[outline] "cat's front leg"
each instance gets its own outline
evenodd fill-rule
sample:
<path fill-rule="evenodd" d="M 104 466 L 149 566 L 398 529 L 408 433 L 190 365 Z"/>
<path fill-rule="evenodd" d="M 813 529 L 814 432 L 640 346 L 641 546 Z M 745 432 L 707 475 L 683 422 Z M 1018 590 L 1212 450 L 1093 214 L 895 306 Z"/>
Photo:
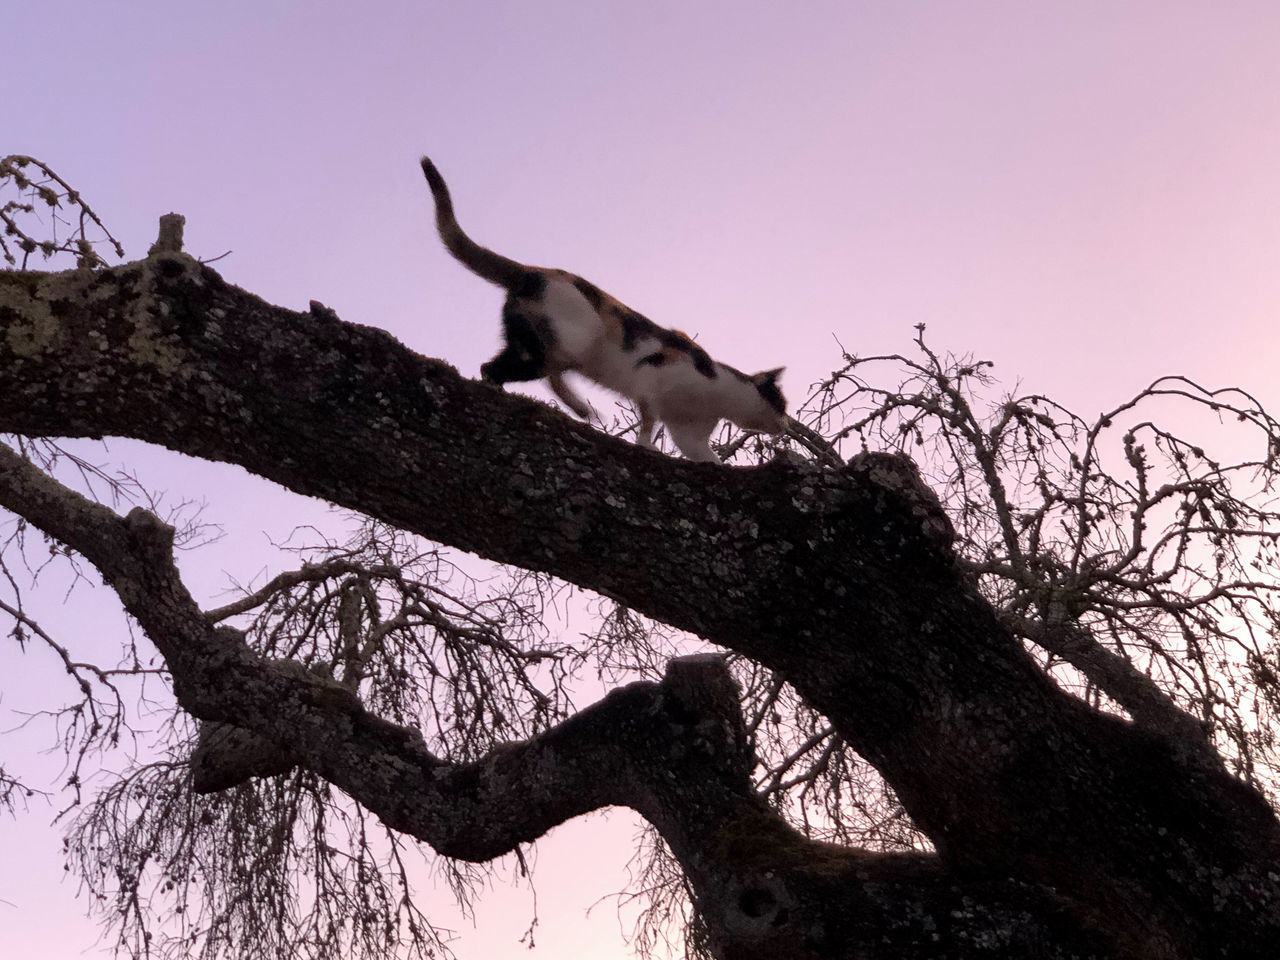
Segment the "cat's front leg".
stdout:
<path fill-rule="evenodd" d="M 636 401 L 640 416 L 640 420 L 637 426 L 637 444 L 642 447 L 653 450 L 657 449 L 653 436 L 656 423 L 651 405 L 644 401 Z"/>
<path fill-rule="evenodd" d="M 685 457 L 692 461 L 721 463 L 720 459 L 710 447 L 709 437 L 716 423 L 674 423 L 667 420 L 667 425 L 672 441 Z"/>

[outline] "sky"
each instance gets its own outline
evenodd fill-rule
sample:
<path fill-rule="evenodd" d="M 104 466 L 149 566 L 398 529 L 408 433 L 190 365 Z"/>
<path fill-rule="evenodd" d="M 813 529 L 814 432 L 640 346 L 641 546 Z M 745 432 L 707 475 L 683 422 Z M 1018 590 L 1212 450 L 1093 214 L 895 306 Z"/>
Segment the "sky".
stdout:
<path fill-rule="evenodd" d="M 1007 2 L 599 2 L 135 2 L 42 0 L 4 10 L 0 150 L 41 157 L 81 191 L 133 258 L 144 256 L 163 212 L 186 215 L 186 248 L 230 280 L 272 302 L 299 310 L 317 298 L 347 320 L 386 328 L 417 352 L 446 359 L 470 377 L 498 347 L 501 294 L 448 258 L 435 235 L 417 157 L 428 152 L 450 183 L 461 225 L 477 240 L 517 259 L 576 271 L 658 322 L 694 334 L 712 355 L 747 371 L 787 365 L 784 385 L 794 400 L 839 361 L 839 345 L 858 354 L 910 351 L 915 324 L 925 323 L 933 346 L 996 361 L 995 374 L 1090 414 L 1117 404 L 1160 374 L 1181 373 L 1210 386 L 1240 384 L 1280 410 L 1274 370 L 1280 324 L 1280 6 L 1270 2 L 1011 0 Z M 224 468 L 117 441 L 109 450 L 157 488 L 209 503 L 204 516 L 227 529 L 225 541 L 182 559 L 197 595 L 213 606 L 228 580 L 276 568 L 268 538 L 325 515 L 323 507 Z M 539 848 L 537 956 L 627 957 L 611 906 L 586 907 L 623 884 L 634 821 L 624 812 L 563 828 Z M 96 957 L 95 928 L 61 867 L 55 802 L 0 825 L 0 956 Z M 529 895 L 500 888 L 474 920 L 458 919 L 460 957 L 524 958 Z M 114 614 L 111 599 L 77 593 L 69 610 L 52 590 L 40 614 L 88 645 Z M 0 730 L 10 729 L 49 667 L 3 652 L 0 667 L 22 684 L 0 700 Z M 38 730 L 0 737 L 3 760 L 30 755 Z"/>

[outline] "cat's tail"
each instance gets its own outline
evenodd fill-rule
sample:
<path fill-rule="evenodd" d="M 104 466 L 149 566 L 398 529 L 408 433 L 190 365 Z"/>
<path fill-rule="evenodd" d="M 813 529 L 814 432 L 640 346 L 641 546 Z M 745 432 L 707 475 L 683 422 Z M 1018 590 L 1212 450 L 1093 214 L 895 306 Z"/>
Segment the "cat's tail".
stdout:
<path fill-rule="evenodd" d="M 454 257 L 480 277 L 510 290 L 520 288 L 532 272 L 529 267 L 502 256 L 476 243 L 467 236 L 456 221 L 450 194 L 444 180 L 435 166 L 427 157 L 422 156 L 421 166 L 434 198 L 436 210 L 436 222 L 439 234 L 445 246 Z"/>

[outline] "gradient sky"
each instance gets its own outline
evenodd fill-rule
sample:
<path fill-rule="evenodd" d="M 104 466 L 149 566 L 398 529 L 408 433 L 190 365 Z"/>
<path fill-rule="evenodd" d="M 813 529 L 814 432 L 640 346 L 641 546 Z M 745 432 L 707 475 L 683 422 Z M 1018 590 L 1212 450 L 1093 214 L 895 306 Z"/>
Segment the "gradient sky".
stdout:
<path fill-rule="evenodd" d="M 186 215 L 188 252 L 210 259 L 227 279 L 279 304 L 302 310 L 313 297 L 473 376 L 497 345 L 500 293 L 452 262 L 435 238 L 417 157 L 428 151 L 451 183 L 461 224 L 478 240 L 514 257 L 581 273 L 657 321 L 695 334 L 713 355 L 748 371 L 785 364 L 792 399 L 839 360 L 835 338 L 857 354 L 908 351 L 915 323 L 927 322 L 932 345 L 995 360 L 997 375 L 1095 414 L 1164 373 L 1182 373 L 1210 385 L 1241 384 L 1280 410 L 1274 371 L 1280 309 L 1280 6 L 1272 2 L 908 2 L 426 2 L 41 2 L 5 9 L 0 151 L 40 156 L 80 189 L 133 257 L 143 256 L 165 211 Z M 324 511 L 235 471 L 116 442 L 111 449 L 157 487 L 210 503 L 205 516 L 229 531 L 222 545 L 182 560 L 198 596 L 210 603 L 231 573 L 244 580 L 276 562 L 265 541 Z M 607 828 L 570 824 L 541 849 L 536 956 L 626 956 L 609 904 L 582 920 L 587 905 L 621 885 L 633 820 L 615 811 Z M 49 808 L 36 806 L 18 823 L 0 821 L 0 956 L 80 957 L 95 935 L 62 869 Z M 502 896 L 459 927 L 461 957 L 524 958 L 529 896 Z M 0 730 L 35 702 L 7 678 L 38 692 L 43 668 L 1 653 Z M 105 644 L 51 592 L 38 612 L 80 642 Z M 28 731 L 0 742 L 8 764 L 41 739 Z M 110 597 L 89 600 L 110 623 Z"/>

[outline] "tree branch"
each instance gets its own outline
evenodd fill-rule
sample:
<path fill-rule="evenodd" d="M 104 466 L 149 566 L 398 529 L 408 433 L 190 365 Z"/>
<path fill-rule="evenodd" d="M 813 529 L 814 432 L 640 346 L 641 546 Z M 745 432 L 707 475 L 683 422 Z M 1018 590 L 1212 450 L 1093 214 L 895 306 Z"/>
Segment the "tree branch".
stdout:
<path fill-rule="evenodd" d="M 939 929 L 980 956 L 1034 947 L 1047 957 L 1093 957 L 1100 944 L 1075 930 L 1070 917 L 1046 890 L 1004 881 L 956 888 L 932 855 L 871 855 L 806 840 L 780 820 L 750 786 L 751 755 L 738 706 L 738 692 L 720 657 L 706 655 L 673 661 L 662 684 L 632 683 L 532 740 L 500 746 L 479 762 L 451 765 L 428 755 L 416 731 L 387 723 L 365 712 L 350 691 L 293 663 L 258 660 L 231 629 L 214 626 L 183 590 L 168 551 L 167 528 L 139 508 L 123 518 L 59 485 L 6 447 L 0 446 L 0 503 L 76 548 L 100 569 L 169 661 L 182 705 L 205 722 L 193 760 L 196 791 L 227 789 L 250 776 L 275 776 L 302 762 L 338 785 L 390 826 L 426 841 L 443 854 L 474 860 L 493 859 L 572 817 L 610 804 L 630 805 L 658 827 L 690 876 L 723 955 L 831 955 L 831 944 L 851 936 L 879 942 L 887 957 L 933 956 Z"/>

